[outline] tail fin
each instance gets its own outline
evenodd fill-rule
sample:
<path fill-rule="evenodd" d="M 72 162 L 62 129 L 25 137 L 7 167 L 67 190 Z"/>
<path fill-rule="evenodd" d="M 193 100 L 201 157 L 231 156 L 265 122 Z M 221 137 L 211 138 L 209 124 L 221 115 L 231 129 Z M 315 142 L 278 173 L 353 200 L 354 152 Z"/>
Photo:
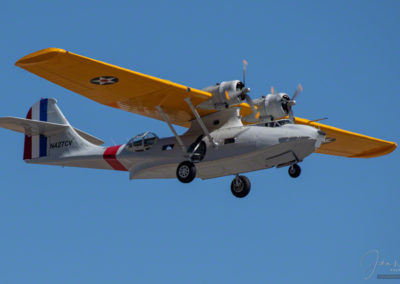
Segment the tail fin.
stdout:
<path fill-rule="evenodd" d="M 0 127 L 5 128 L 19 132 L 25 133 L 24 151 L 23 160 L 29 160 L 46 157 L 55 158 L 65 156 L 66 152 L 71 152 L 95 145 L 103 145 L 103 141 L 82 131 L 72 127 L 66 119 L 57 105 L 57 101 L 53 98 L 42 99 L 34 104 L 29 110 L 26 116 L 26 119 L 10 117 L 4 117 L 0 118 Z"/>
<path fill-rule="evenodd" d="M 29 110 L 27 114 L 26 118 L 39 121 L 50 122 L 59 124 L 68 125 L 69 124 L 59 108 L 58 108 L 56 99 L 52 98 L 45 98 L 35 103 Z"/>
<path fill-rule="evenodd" d="M 67 121 L 57 105 L 57 101 L 54 99 L 42 99 L 35 103 L 29 110 L 27 114 L 26 119 L 34 120 L 38 121 L 49 122 L 55 123 L 63 125 L 68 125 Z M 38 158 L 47 156 L 48 137 L 42 134 L 34 135 L 32 133 L 26 133 L 25 138 L 23 160 Z"/>

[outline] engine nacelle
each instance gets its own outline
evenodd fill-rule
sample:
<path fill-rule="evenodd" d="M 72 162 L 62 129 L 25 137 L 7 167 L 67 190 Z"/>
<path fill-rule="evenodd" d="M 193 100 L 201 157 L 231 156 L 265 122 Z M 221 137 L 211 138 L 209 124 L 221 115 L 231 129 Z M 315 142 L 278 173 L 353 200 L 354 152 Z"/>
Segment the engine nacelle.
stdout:
<path fill-rule="evenodd" d="M 273 121 L 280 118 L 287 116 L 289 111 L 288 108 L 288 102 L 290 101 L 290 97 L 285 93 L 278 93 L 274 94 L 269 94 L 265 97 L 260 98 L 253 101 L 254 104 L 257 108 L 257 113 L 250 114 L 244 118 L 245 121 L 250 122 L 266 122 Z"/>
<path fill-rule="evenodd" d="M 216 109 L 218 110 L 227 108 L 231 106 L 239 104 L 246 99 L 246 93 L 250 91 L 249 89 L 245 88 L 245 86 L 242 82 L 238 80 L 233 80 L 235 81 L 230 81 L 222 82 L 213 86 L 208 87 L 202 90 L 212 93 L 212 98 L 196 106 L 202 109 Z"/>

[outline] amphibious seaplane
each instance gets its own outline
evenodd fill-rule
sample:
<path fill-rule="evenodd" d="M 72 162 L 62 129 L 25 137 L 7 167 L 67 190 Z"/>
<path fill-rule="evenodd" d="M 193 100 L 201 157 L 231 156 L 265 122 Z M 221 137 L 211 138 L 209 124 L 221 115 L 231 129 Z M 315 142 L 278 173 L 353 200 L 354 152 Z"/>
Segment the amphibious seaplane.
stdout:
<path fill-rule="evenodd" d="M 234 176 L 231 186 L 232 195 L 241 198 L 250 192 L 250 180 L 241 174 L 248 172 L 275 167 L 288 167 L 289 176 L 297 178 L 301 171 L 299 163 L 313 152 L 324 154 L 358 158 L 369 158 L 388 154 L 396 148 L 396 143 L 378 139 L 332 127 L 315 121 L 294 117 L 292 109 L 302 89 L 300 85 L 291 97 L 287 94 L 272 90 L 269 94 L 253 101 L 248 94 L 250 89 L 245 86 L 246 61 L 243 66 L 244 79 L 224 82 L 200 90 L 119 67 L 78 55 L 62 49 L 48 48 L 28 55 L 17 61 L 16 65 L 54 83 L 104 105 L 165 121 L 173 133 L 172 137 L 162 138 L 151 132 L 140 133 L 123 145 L 104 147 L 102 140 L 71 126 L 58 107 L 55 98 L 41 99 L 30 108 L 25 118 L 7 117 L 0 118 L 0 127 L 24 133 L 25 137 L 23 160 L 28 163 L 127 171 L 131 179 L 175 178 L 184 183 L 190 183 L 196 177 L 207 179 L 230 175 Z M 174 125 L 186 127 L 187 131 L 181 136 L 177 134 Z"/>

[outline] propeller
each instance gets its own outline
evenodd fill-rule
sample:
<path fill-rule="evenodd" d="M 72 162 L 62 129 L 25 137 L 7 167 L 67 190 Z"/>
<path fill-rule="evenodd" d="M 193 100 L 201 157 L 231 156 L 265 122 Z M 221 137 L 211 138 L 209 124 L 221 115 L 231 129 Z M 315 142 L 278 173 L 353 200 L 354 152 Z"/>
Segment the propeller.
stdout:
<path fill-rule="evenodd" d="M 245 87 L 246 84 L 246 76 L 248 63 L 247 60 L 243 59 L 243 83 Z"/>
<path fill-rule="evenodd" d="M 296 102 L 295 100 L 303 90 L 302 86 L 299 82 L 299 84 L 294 93 L 291 99 L 290 99 L 288 95 L 283 95 L 282 99 L 281 100 L 283 109 L 288 113 L 289 119 L 291 123 L 294 123 L 294 117 L 292 109 L 292 106 L 296 104 Z"/>
<path fill-rule="evenodd" d="M 303 90 L 301 83 L 299 83 L 298 86 L 295 91 L 292 97 L 292 100 L 296 100 L 295 99 Z"/>
<path fill-rule="evenodd" d="M 231 93 L 226 90 L 225 90 L 224 94 L 228 103 L 224 106 L 227 107 L 230 105 L 237 105 L 245 101 L 248 103 L 251 108 L 253 113 L 257 111 L 254 103 L 250 96 L 247 94 L 250 92 L 250 88 L 246 88 L 245 81 L 246 83 L 246 76 L 248 63 L 244 58 L 243 63 L 243 80 L 238 82 L 236 87 L 236 91 L 232 91 L 232 93 Z"/>
<path fill-rule="evenodd" d="M 240 95 L 239 94 L 241 101 L 246 100 L 246 101 L 250 106 L 253 112 L 257 111 L 256 110 L 254 103 L 250 96 L 247 94 L 251 91 L 250 90 L 249 88 L 243 88 Z"/>
<path fill-rule="evenodd" d="M 282 117 L 288 115 L 290 122 L 293 123 L 295 119 L 292 110 L 292 106 L 296 104 L 296 99 L 303 89 L 300 83 L 291 97 L 284 93 L 280 93 L 275 91 L 274 87 L 271 87 L 270 94 L 259 99 L 249 102 L 252 109 L 252 113 L 243 118 L 248 122 L 257 122 L 267 120 L 267 121 Z"/>
<path fill-rule="evenodd" d="M 246 88 L 246 76 L 248 63 L 247 60 L 243 59 L 243 81 L 242 79 L 243 85 L 243 90 L 241 95 L 243 100 L 247 100 L 246 101 L 250 106 L 252 110 L 252 112 L 255 112 L 256 110 L 253 100 L 251 98 L 248 94 L 250 92 L 250 88 Z"/>

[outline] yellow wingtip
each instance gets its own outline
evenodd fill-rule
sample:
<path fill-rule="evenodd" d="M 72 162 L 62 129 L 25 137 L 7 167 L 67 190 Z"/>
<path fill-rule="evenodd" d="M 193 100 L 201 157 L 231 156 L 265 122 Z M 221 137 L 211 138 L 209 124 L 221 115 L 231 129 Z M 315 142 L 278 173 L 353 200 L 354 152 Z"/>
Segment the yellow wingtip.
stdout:
<path fill-rule="evenodd" d="M 397 147 L 397 143 L 389 141 L 384 141 L 388 144 L 384 146 L 379 148 L 379 149 L 368 152 L 363 153 L 350 156 L 350 158 L 370 158 L 382 156 L 386 155 L 394 151 Z"/>
<path fill-rule="evenodd" d="M 16 62 L 15 65 L 21 67 L 28 64 L 34 64 L 40 62 L 45 61 L 57 55 L 62 53 L 66 53 L 67 51 L 62 49 L 56 48 L 47 48 L 29 54 L 23 57 Z"/>

